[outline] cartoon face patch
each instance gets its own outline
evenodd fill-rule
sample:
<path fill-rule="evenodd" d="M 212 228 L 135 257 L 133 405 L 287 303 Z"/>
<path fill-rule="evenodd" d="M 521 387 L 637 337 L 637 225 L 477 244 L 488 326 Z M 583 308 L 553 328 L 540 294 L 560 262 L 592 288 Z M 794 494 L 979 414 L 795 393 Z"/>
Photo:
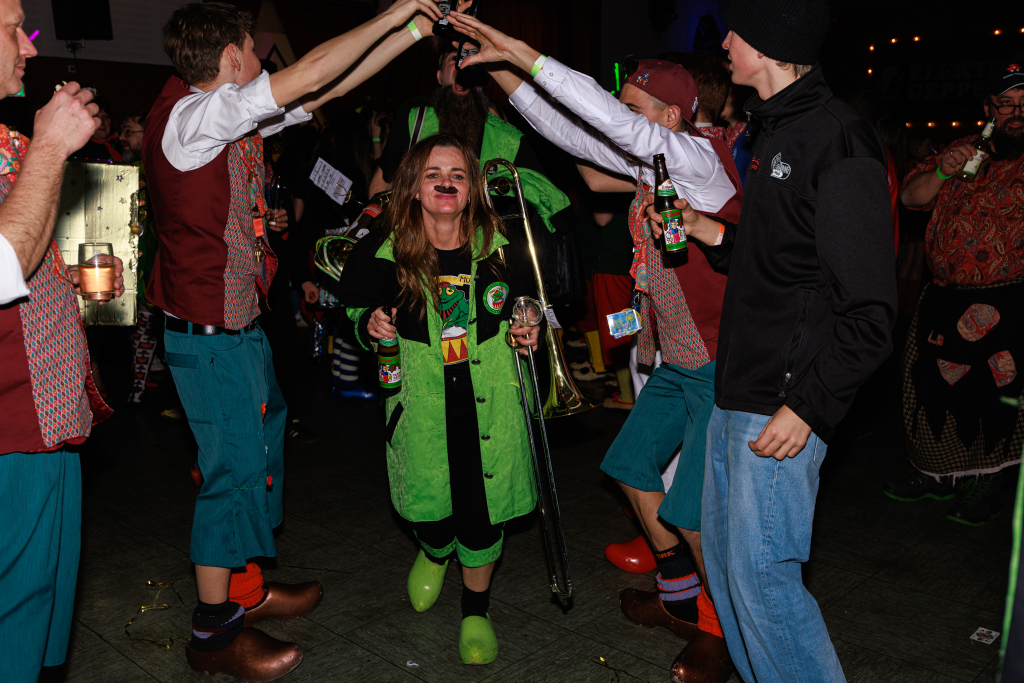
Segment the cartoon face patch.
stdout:
<path fill-rule="evenodd" d="M 489 286 L 485 291 L 483 297 L 485 308 L 492 314 L 500 314 L 505 302 L 508 299 L 509 287 L 505 282 L 496 282 Z"/>
<path fill-rule="evenodd" d="M 638 76 L 636 80 L 639 85 L 647 85 L 651 71 L 647 70 L 642 75 Z"/>

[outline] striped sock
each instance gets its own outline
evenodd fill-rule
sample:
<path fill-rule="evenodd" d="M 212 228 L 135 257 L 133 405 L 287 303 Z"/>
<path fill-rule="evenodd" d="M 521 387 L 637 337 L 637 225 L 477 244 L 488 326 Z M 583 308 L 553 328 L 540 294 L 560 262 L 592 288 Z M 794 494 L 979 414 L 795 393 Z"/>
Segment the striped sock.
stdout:
<path fill-rule="evenodd" d="M 659 572 L 657 579 L 660 597 L 667 611 L 674 617 L 692 623 L 697 622 L 697 597 L 702 592 L 701 584 L 688 551 L 679 544 L 667 550 L 656 552 L 655 557 Z"/>
<path fill-rule="evenodd" d="M 333 384 L 343 389 L 352 389 L 358 384 L 358 376 L 359 356 L 356 347 L 343 341 L 340 337 L 335 337 L 332 365 Z"/>
<path fill-rule="evenodd" d="M 209 652 L 220 650 L 228 646 L 242 630 L 245 610 L 240 604 L 229 601 L 219 604 L 210 604 L 199 602 L 193 613 L 192 622 L 192 634 L 191 647 L 196 650 Z"/>

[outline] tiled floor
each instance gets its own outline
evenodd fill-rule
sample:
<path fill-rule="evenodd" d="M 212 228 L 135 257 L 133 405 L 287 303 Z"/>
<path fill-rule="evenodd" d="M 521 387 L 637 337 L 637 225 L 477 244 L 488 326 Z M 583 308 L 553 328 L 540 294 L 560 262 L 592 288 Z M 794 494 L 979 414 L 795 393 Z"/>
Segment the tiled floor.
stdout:
<path fill-rule="evenodd" d="M 536 522 L 532 518 L 510 525 L 493 589 L 491 612 L 502 648 L 498 661 L 486 667 L 463 667 L 457 651 L 460 584 L 454 566 L 438 603 L 428 613 L 416 613 L 407 603 L 405 579 L 417 547 L 389 503 L 379 407 L 327 399 L 325 367 L 305 366 L 301 415 L 319 436 L 318 444 L 287 447 L 286 520 L 278 538 L 279 558 L 265 573 L 269 578 L 296 581 L 318 579 L 326 585 L 324 603 L 306 619 L 264 625 L 269 634 L 301 643 L 306 660 L 286 681 L 434 682 L 477 681 L 595 682 L 668 680 L 668 666 L 684 644 L 669 632 L 644 630 L 629 623 L 617 608 L 617 593 L 624 587 L 652 588 L 653 576 L 622 574 L 602 557 L 605 544 L 635 536 L 635 526 L 623 515 L 615 488 L 597 468 L 626 414 L 601 408 L 550 424 L 576 597 L 567 612 L 549 598 Z M 805 582 L 818 600 L 850 683 L 995 681 L 998 648 L 968 639 L 978 626 L 1000 630 L 1006 590 L 1014 469 L 1006 479 L 1004 514 L 984 528 L 967 528 L 944 519 L 945 503 L 899 504 L 883 496 L 878 486 L 888 477 L 907 472 L 892 375 L 869 386 L 834 441 L 823 468 L 811 560 L 805 567 Z M 197 490 L 187 474 L 196 449 L 185 421 L 160 415 L 177 404 L 168 374 L 156 375 L 159 385 L 141 409 L 125 410 L 97 429 L 84 454 L 85 498 L 82 559 L 72 648 L 66 666 L 45 672 L 44 680 L 76 682 L 202 681 L 186 667 L 183 651 L 196 590 L 191 578 L 175 584 L 185 607 L 171 590 L 150 588 L 146 582 L 170 582 L 192 573 L 188 555 L 191 514 Z M 142 605 L 167 604 L 138 615 L 127 634 L 125 627 Z"/>

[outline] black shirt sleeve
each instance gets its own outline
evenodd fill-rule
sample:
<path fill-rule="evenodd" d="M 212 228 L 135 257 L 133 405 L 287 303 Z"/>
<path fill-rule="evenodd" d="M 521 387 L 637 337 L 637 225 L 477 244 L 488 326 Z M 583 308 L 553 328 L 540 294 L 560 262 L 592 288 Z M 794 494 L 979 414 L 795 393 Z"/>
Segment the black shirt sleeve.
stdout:
<path fill-rule="evenodd" d="M 411 139 L 408 122 L 409 109 L 403 109 L 396 117 L 388 136 L 378 164 L 382 172 L 383 180 L 388 183 L 392 182 L 395 173 L 405 154 L 410 147 Z"/>
<path fill-rule="evenodd" d="M 708 217 L 722 224 L 725 228 L 722 244 L 718 245 L 708 245 L 698 240 L 692 240 L 703 253 L 712 269 L 719 273 L 728 274 L 736 232 L 736 225 L 715 216 Z"/>

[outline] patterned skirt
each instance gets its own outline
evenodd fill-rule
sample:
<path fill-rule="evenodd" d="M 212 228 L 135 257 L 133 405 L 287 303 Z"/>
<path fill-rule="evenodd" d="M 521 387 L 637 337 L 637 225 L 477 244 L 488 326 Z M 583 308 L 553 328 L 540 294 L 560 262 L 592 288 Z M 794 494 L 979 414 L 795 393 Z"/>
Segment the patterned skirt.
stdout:
<path fill-rule="evenodd" d="M 1019 400 L 1024 392 L 1024 376 L 1017 376 L 1016 359 L 1024 359 L 1024 281 L 1017 280 L 980 287 L 928 284 L 921 295 L 909 332 L 903 360 L 903 414 L 910 461 L 920 471 L 934 475 L 969 476 L 993 472 L 1020 461 L 1024 436 L 1024 410 L 1002 401 L 1003 397 Z"/>

